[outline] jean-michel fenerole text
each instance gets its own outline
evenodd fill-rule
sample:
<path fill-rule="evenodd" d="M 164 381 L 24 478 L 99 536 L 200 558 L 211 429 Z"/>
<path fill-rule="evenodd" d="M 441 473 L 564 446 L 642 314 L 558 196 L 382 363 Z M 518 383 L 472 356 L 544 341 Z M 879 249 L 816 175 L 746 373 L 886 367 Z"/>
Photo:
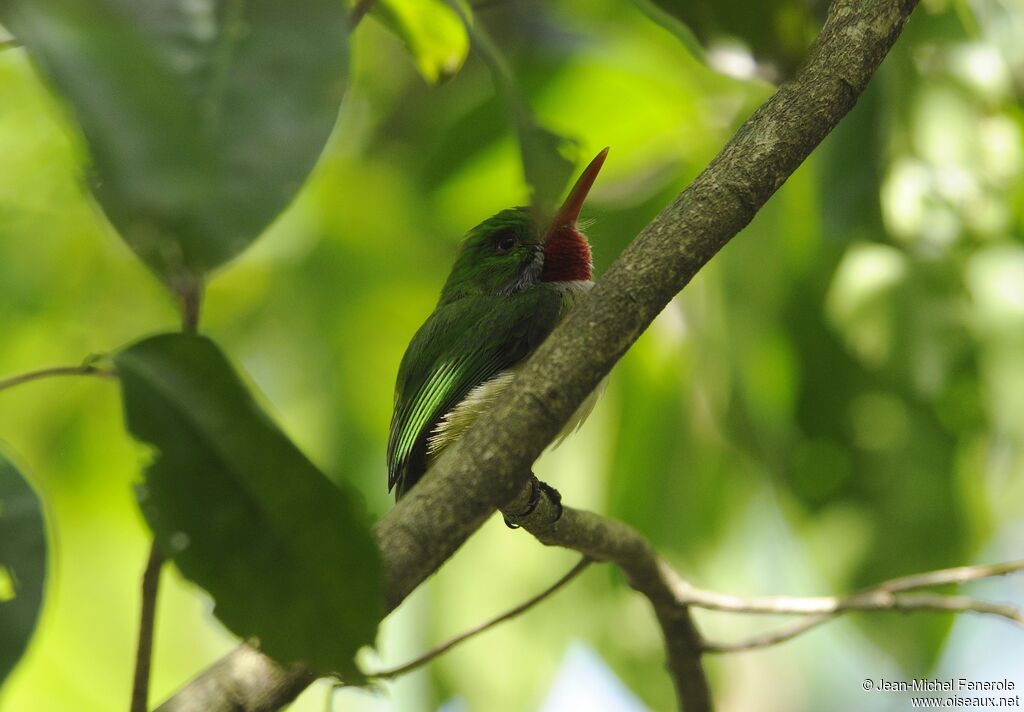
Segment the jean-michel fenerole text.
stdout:
<path fill-rule="evenodd" d="M 882 678 L 877 681 L 873 688 L 876 691 L 910 691 L 914 692 L 935 691 L 967 692 L 994 691 L 1013 691 L 1016 685 L 1014 681 L 1005 678 L 997 680 L 976 680 L 965 678 L 922 678 L 907 680 L 889 680 Z"/>

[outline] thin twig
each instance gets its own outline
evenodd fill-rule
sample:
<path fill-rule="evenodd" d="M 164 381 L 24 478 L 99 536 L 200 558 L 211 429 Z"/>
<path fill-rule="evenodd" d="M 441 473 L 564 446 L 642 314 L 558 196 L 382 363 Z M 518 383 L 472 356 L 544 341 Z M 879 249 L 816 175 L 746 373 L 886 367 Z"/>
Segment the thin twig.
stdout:
<path fill-rule="evenodd" d="M 185 333 L 192 334 L 197 333 L 200 316 L 203 291 L 203 284 L 198 280 L 188 282 L 179 289 L 179 297 L 181 301 L 182 315 L 181 330 Z"/>
<path fill-rule="evenodd" d="M 359 24 L 365 15 L 369 13 L 376 1 L 377 0 L 359 0 L 355 5 L 350 12 L 348 19 L 349 32 L 352 32 Z"/>
<path fill-rule="evenodd" d="M 676 575 L 672 577 L 672 586 L 681 603 L 701 608 L 738 613 L 803 615 L 808 617 L 772 631 L 729 643 L 703 641 L 703 651 L 711 653 L 726 653 L 747 651 L 775 645 L 789 640 L 845 613 L 853 611 L 870 612 L 884 611 L 913 612 L 921 611 L 942 612 L 969 612 L 998 616 L 1024 626 L 1024 611 L 1014 605 L 994 603 L 973 598 L 932 593 L 907 593 L 918 588 L 947 585 L 1001 576 L 1024 571 L 1024 560 L 994 564 L 957 567 L 895 578 L 848 596 L 838 597 L 769 597 L 745 598 L 696 589 Z"/>
<path fill-rule="evenodd" d="M 553 594 L 585 570 L 594 561 L 585 555 L 574 567 L 548 588 L 506 612 L 488 621 L 471 628 L 441 644 L 409 662 L 397 667 L 368 674 L 367 678 L 392 679 L 424 665 L 459 644 L 503 622 L 518 616 Z"/>
<path fill-rule="evenodd" d="M 142 580 L 141 609 L 138 642 L 130 712 L 147 712 L 150 674 L 154 634 L 156 607 L 160 575 L 164 559 L 154 540 L 151 546 L 149 556 Z"/>
<path fill-rule="evenodd" d="M 696 588 L 673 572 L 669 574 L 673 590 L 679 603 L 705 609 L 756 614 L 788 614 L 805 615 L 840 612 L 847 610 L 877 610 L 896 609 L 913 599 L 903 592 L 919 588 L 960 583 L 1024 571 L 1024 560 L 1000 564 L 958 567 L 892 579 L 847 596 L 819 596 L 797 597 L 791 596 L 745 597 L 719 593 Z M 1019 615 L 1003 607 L 1001 615 L 1020 622 Z"/>
<path fill-rule="evenodd" d="M 970 581 L 1007 575 L 1024 571 L 1024 560 L 1019 560 L 1004 563 L 963 566 L 910 575 L 891 579 L 873 587 L 893 592 L 913 590 L 913 589 L 953 584 L 960 584 Z"/>
<path fill-rule="evenodd" d="M 116 374 L 112 371 L 99 367 L 92 363 L 87 362 L 76 366 L 67 366 L 47 368 L 16 375 L 0 381 L 0 391 L 33 381 L 52 377 L 71 376 L 97 376 L 107 378 L 114 378 Z"/>
<path fill-rule="evenodd" d="M 772 646 L 789 640 L 799 635 L 835 618 L 839 614 L 824 614 L 806 617 L 767 633 L 757 635 L 740 641 L 724 643 L 705 640 L 702 646 L 703 651 L 707 653 L 728 653 L 748 651 Z"/>
<path fill-rule="evenodd" d="M 888 601 L 883 598 L 857 600 L 857 596 L 837 601 L 836 608 L 830 612 L 809 614 L 804 618 L 775 630 L 738 641 L 724 643 L 704 640 L 703 652 L 714 653 L 725 653 L 742 652 L 772 646 L 789 640 L 845 613 L 854 611 L 865 612 L 893 611 L 905 613 L 916 612 L 942 612 L 959 613 L 968 612 L 998 616 L 1024 626 L 1024 613 L 1017 607 L 1007 604 L 999 604 L 967 597 L 927 593 L 891 595 Z M 761 613 L 766 611 L 760 610 L 738 611 L 733 612 Z"/>
<path fill-rule="evenodd" d="M 131 712 L 148 712 L 148 696 L 157 601 L 159 591 L 160 575 L 164 560 L 154 537 L 150 550 L 149 558 L 142 580 L 142 598 L 138 645 L 131 708 Z M 187 334 L 195 334 L 198 328 L 201 311 L 203 291 L 203 283 L 199 278 L 184 283 L 178 290 L 182 309 L 181 331 Z"/>

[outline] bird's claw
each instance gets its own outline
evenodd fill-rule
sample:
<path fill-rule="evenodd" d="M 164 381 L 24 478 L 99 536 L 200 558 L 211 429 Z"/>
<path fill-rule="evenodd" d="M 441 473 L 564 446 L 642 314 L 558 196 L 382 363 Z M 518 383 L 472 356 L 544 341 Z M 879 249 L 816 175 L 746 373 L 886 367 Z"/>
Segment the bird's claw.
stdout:
<path fill-rule="evenodd" d="M 538 480 L 539 487 L 548 497 L 552 504 L 556 509 L 556 513 L 551 523 L 558 522 L 561 518 L 563 513 L 563 507 L 561 501 L 562 497 L 559 491 L 546 483 Z"/>

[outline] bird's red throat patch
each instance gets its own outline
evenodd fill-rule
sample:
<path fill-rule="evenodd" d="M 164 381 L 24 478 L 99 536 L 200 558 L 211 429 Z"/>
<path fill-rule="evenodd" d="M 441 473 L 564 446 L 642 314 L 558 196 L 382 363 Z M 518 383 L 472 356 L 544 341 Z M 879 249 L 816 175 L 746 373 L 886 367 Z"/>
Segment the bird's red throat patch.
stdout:
<path fill-rule="evenodd" d="M 586 237 L 573 226 L 568 225 L 557 229 L 548 238 L 544 245 L 544 263 L 540 279 L 544 282 L 590 281 L 592 277 L 592 257 L 590 247 Z"/>

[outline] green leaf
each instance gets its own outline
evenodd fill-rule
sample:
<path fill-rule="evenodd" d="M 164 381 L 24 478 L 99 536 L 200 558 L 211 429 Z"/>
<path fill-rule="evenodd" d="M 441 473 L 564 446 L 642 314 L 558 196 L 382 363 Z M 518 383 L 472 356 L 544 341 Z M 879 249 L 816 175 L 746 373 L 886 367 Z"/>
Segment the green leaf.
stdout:
<path fill-rule="evenodd" d="M 415 60 L 416 66 L 427 81 L 434 84 L 439 84 L 454 76 L 461 68 L 469 51 L 469 41 L 465 27 L 457 14 L 442 0 L 380 0 L 373 6 L 373 14 L 403 41 Z"/>
<path fill-rule="evenodd" d="M 347 57 L 346 8 L 335 0 L 45 0 L 0 0 L 0 19 L 28 49 L 31 58 L 69 105 L 85 136 L 92 157 L 93 191 L 112 223 L 138 255 L 172 287 L 179 290 L 246 249 L 292 199 L 314 165 L 334 125 L 345 84 Z"/>
<path fill-rule="evenodd" d="M 639 9 L 653 21 L 676 36 L 693 56 L 703 63 L 707 63 L 707 58 L 703 46 L 691 28 L 675 16 L 662 7 L 656 0 L 633 0 Z"/>
<path fill-rule="evenodd" d="M 282 662 L 304 662 L 323 673 L 336 673 L 349 682 L 362 678 L 352 659 L 358 648 L 372 643 L 381 614 L 382 568 L 363 503 L 353 487 L 331 483 L 261 410 L 218 348 L 205 337 L 169 333 L 149 338 L 123 350 L 114 358 L 122 384 L 127 426 L 134 437 L 153 446 L 158 451 L 138 491 L 140 505 L 162 551 L 172 558 L 184 575 L 211 593 L 216 603 L 215 613 L 238 637 L 258 637 L 263 651 Z"/>
<path fill-rule="evenodd" d="M 46 576 L 47 552 L 44 520 L 39 500 L 29 485 L 12 464 L 0 453 L 0 685 L 12 670 L 23 653 L 33 633 L 42 603 Z"/>
<path fill-rule="evenodd" d="M 774 79 L 782 79 L 792 74 L 802 61 L 820 27 L 825 3 L 819 0 L 702 0 L 633 0 L 651 17 L 681 38 L 687 46 L 693 50 L 693 35 L 705 48 L 738 43 L 745 46 L 762 66 L 762 74 Z M 698 59 L 707 60 L 710 65 L 717 68 L 724 66 L 714 60 L 714 56 L 693 52 Z M 681 30 L 678 22 L 683 23 L 693 34 Z"/>
<path fill-rule="evenodd" d="M 473 24 L 465 9 L 455 0 L 448 0 L 449 5 L 461 16 L 469 34 L 473 48 L 490 69 L 494 82 L 514 121 L 519 144 L 525 180 L 531 191 L 531 204 L 535 212 L 542 216 L 554 215 L 558 201 L 573 174 L 578 158 L 578 146 L 576 142 L 549 129 L 539 123 L 522 93 L 503 55 L 483 27 Z"/>

